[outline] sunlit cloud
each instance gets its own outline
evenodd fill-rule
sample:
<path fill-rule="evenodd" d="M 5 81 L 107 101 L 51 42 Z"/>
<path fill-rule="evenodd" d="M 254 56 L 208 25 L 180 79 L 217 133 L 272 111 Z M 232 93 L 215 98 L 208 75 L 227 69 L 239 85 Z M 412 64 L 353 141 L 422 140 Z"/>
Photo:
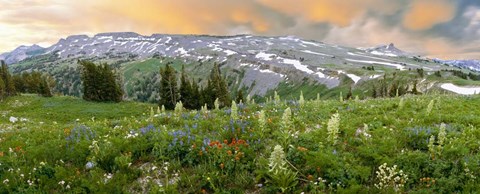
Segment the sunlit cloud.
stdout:
<path fill-rule="evenodd" d="M 48 46 L 69 35 L 82 34 L 92 35 L 103 32 L 131 31 L 146 35 L 157 33 L 174 34 L 199 34 L 228 35 L 249 33 L 259 35 L 295 35 L 303 38 L 356 47 L 366 47 L 393 42 L 401 48 L 405 50 L 430 56 L 467 57 L 480 58 L 480 56 L 475 56 L 476 40 L 480 39 L 480 4 L 469 0 L 395 0 L 246 0 L 242 1 L 228 0 L 175 0 L 145 0 L 140 2 L 131 0 L 85 0 L 81 1 L 59 0 L 0 0 L 0 52 L 12 50 L 20 45 L 38 44 Z M 463 34 L 461 39 L 443 31 L 433 30 L 440 25 L 447 29 L 449 25 L 460 27 L 457 32 Z"/>
<path fill-rule="evenodd" d="M 411 8 L 407 12 L 403 20 L 403 25 L 409 29 L 414 30 L 423 30 L 428 29 L 439 23 L 449 22 L 455 15 L 456 7 L 447 1 L 441 0 L 417 0 L 412 2 Z"/>

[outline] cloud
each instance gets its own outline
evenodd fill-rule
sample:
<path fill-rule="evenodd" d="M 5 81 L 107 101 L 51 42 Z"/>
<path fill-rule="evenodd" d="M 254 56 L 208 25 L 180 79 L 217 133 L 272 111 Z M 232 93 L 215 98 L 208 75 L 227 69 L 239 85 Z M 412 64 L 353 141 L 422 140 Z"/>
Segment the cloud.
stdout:
<path fill-rule="evenodd" d="M 480 4 L 467 0 L 454 1 L 450 0 L 287 0 L 245 0 L 241 1 L 231 0 L 144 0 L 140 2 L 131 0 L 85 0 L 81 1 L 59 0 L 26 0 L 20 1 L 0 0 L 1 9 L 0 14 L 0 51 L 11 50 L 22 44 L 41 43 L 42 46 L 49 46 L 64 37 L 76 34 L 92 35 L 102 32 L 132 31 L 147 35 L 155 33 L 178 34 L 200 34 L 227 35 L 248 33 L 268 36 L 293 35 L 329 43 L 359 47 L 373 46 L 393 42 L 399 47 L 408 51 L 434 56 L 452 53 L 456 56 L 472 56 L 480 38 Z"/>
<path fill-rule="evenodd" d="M 403 19 L 403 25 L 407 28 L 411 30 L 425 30 L 430 28 L 437 24 L 447 22 L 453 19 L 455 15 L 455 5 L 447 1 L 443 0 L 416 0 L 411 2 L 411 7 L 406 13 Z"/>
<path fill-rule="evenodd" d="M 300 19 L 306 20 L 312 22 L 323 22 L 330 23 L 337 26 L 345 27 L 351 24 L 351 23 L 355 18 L 360 17 L 369 11 L 373 11 L 388 14 L 394 13 L 396 11 L 400 8 L 398 1 L 374 0 L 357 0 L 353 1 L 349 0 L 257 0 L 265 6 L 289 15 L 300 17 Z"/>

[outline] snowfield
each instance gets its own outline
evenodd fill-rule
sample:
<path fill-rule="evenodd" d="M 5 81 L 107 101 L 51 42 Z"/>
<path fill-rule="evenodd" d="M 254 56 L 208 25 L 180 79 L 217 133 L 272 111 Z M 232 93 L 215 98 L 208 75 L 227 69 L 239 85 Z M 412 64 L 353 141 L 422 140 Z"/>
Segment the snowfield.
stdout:
<path fill-rule="evenodd" d="M 455 93 L 465 95 L 469 95 L 480 94 L 480 87 L 463 87 L 457 86 L 451 83 L 445 83 L 441 85 L 441 88 Z"/>
<path fill-rule="evenodd" d="M 353 80 L 355 84 L 359 82 L 361 79 L 362 78 L 354 74 L 348 74 L 345 72 L 340 70 L 340 71 L 337 72 L 340 74 L 344 74 Z"/>
<path fill-rule="evenodd" d="M 299 62 L 301 61 L 290 59 L 283 59 L 283 63 L 287 64 L 291 64 L 292 65 L 297 69 L 304 72 L 311 74 L 315 73 L 307 67 L 309 66 L 303 65 Z"/>

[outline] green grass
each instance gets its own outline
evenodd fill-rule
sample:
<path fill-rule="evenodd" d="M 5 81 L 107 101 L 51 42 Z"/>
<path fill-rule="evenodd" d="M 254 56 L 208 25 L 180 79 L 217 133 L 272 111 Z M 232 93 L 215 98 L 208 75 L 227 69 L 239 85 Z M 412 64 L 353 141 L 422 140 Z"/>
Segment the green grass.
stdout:
<path fill-rule="evenodd" d="M 151 107 L 155 107 L 158 105 L 134 102 L 108 103 L 102 103 L 90 102 L 74 97 L 61 96 L 63 97 L 45 98 L 35 95 L 22 95 L 9 98 L 0 104 L 0 110 L 8 112 L 11 116 L 27 118 L 34 121 L 41 122 L 41 121 L 63 123 L 71 123 L 78 119 L 83 121 L 92 119 L 92 116 L 99 120 L 139 116 L 146 112 Z M 1 122 L 8 122 L 8 118 L 0 117 Z"/>
<path fill-rule="evenodd" d="M 170 112 L 149 112 L 156 105 L 130 102 L 114 103 L 94 103 L 71 97 L 42 98 L 34 95 L 16 96 L 0 102 L 0 193 L 164 193 L 245 193 L 279 193 L 282 187 L 286 193 L 394 193 L 396 185 L 400 193 L 475 193 L 480 191 L 480 172 L 480 118 L 480 96 L 433 95 L 405 96 L 401 98 L 354 100 L 341 102 L 337 100 L 308 101 L 303 105 L 290 102 L 238 105 L 238 121 L 232 121 L 229 108 L 219 110 Z M 384 187 L 374 186 L 387 177 L 377 177 L 378 168 L 385 163 L 389 167 L 395 166 L 409 177 L 400 188 L 399 182 L 391 181 Z M 310 97 L 316 86 L 301 86 L 284 90 L 292 92 L 300 90 Z M 274 147 L 278 147 L 276 155 L 283 150 L 285 156 L 275 160 L 270 159 Z M 271 165 L 278 161 L 285 173 L 275 173 Z M 9 117 L 26 118 L 26 121 L 9 122 Z M 444 139 L 440 134 L 442 123 L 446 125 Z M 339 121 L 333 121 L 332 115 L 339 113 Z M 284 115 L 287 108 L 293 113 L 289 116 Z M 260 111 L 265 112 L 265 118 L 260 117 Z M 428 144 L 435 137 L 434 144 Z"/>

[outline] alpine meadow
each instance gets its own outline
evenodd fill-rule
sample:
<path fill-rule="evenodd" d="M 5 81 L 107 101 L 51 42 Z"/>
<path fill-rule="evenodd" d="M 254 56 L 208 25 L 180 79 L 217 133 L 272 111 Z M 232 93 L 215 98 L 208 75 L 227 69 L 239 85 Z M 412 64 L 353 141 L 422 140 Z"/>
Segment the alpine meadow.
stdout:
<path fill-rule="evenodd" d="M 480 47 L 480 2 L 465 0 L 408 0 L 400 1 L 378 0 L 292 0 L 200 1 L 188 0 L 104 1 L 28 0 L 12 1 L 0 0 L 0 182 L 0 193 L 283 193 L 480 193 Z"/>

